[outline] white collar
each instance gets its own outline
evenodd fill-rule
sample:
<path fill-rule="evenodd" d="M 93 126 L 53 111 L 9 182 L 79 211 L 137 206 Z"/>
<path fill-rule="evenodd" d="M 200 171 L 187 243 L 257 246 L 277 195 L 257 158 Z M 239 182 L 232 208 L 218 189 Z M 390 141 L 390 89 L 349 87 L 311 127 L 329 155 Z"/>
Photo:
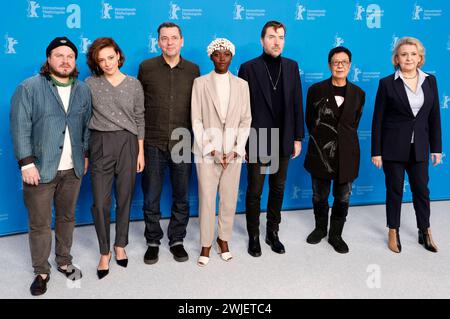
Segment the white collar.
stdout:
<path fill-rule="evenodd" d="M 429 76 L 429 74 L 427 74 L 420 69 L 419 68 L 417 69 L 419 77 L 419 82 L 424 82 L 422 81 L 426 79 L 425 78 Z M 400 69 L 397 69 L 394 76 L 394 80 L 397 80 L 399 76 L 403 81 L 404 79 L 403 74 Z"/>

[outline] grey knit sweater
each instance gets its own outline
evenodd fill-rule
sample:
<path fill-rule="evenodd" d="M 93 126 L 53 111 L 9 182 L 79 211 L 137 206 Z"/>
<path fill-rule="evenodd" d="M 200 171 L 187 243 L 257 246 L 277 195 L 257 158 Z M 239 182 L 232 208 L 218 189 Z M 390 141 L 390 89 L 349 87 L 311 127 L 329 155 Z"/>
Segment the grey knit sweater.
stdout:
<path fill-rule="evenodd" d="M 112 86 L 104 76 L 93 76 L 89 77 L 85 80 L 91 90 L 92 96 L 93 111 L 89 126 L 90 129 L 101 131 L 111 131 L 126 130 L 136 135 L 140 139 L 144 139 L 145 132 L 144 103 L 144 95 L 142 86 L 136 78 L 127 75 L 125 79 L 116 87 Z"/>

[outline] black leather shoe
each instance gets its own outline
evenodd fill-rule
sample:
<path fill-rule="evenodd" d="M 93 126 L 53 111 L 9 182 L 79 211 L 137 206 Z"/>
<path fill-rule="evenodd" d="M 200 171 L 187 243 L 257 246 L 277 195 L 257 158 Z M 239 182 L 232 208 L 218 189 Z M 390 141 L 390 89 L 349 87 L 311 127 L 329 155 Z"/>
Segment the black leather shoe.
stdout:
<path fill-rule="evenodd" d="M 120 259 L 120 260 L 116 258 L 116 261 L 119 266 L 126 268 L 128 264 L 128 260 L 127 258 L 123 259 Z"/>
<path fill-rule="evenodd" d="M 271 246 L 272 251 L 279 254 L 283 254 L 285 253 L 285 249 L 283 244 L 280 242 L 277 231 L 268 231 L 266 235 L 266 239 L 265 240 L 267 244 Z"/>
<path fill-rule="evenodd" d="M 47 291 L 47 283 L 48 283 L 50 279 L 50 275 L 48 273 L 46 279 L 43 279 L 41 275 L 37 275 L 34 280 L 30 287 L 30 291 L 33 296 L 37 296 L 42 295 Z"/>
<path fill-rule="evenodd" d="M 68 264 L 66 269 L 64 269 L 59 266 L 57 268 L 58 271 L 62 273 L 69 279 L 73 281 L 74 281 L 78 280 L 82 278 L 82 274 L 81 270 L 76 267 L 72 264 Z"/>
<path fill-rule="evenodd" d="M 249 236 L 249 241 L 248 252 L 251 256 L 256 257 L 258 257 L 262 255 L 261 248 L 259 238 L 259 236 Z"/>
<path fill-rule="evenodd" d="M 109 274 L 109 268 L 105 270 L 98 270 L 97 268 L 97 273 L 98 279 L 102 279 L 103 278 Z"/>
<path fill-rule="evenodd" d="M 128 258 L 121 259 L 117 259 L 117 253 L 115 259 L 117 264 L 122 267 L 126 268 L 128 264 Z M 114 250 L 116 250 L 116 247 L 114 247 Z"/>
<path fill-rule="evenodd" d="M 109 263 L 111 259 L 112 253 L 110 253 L 109 258 L 108 265 L 108 269 L 102 270 L 97 269 L 97 275 L 99 279 L 101 279 L 105 277 L 105 276 L 109 274 Z"/>
<path fill-rule="evenodd" d="M 177 244 L 179 245 L 172 246 L 170 247 L 170 251 L 173 255 L 173 258 L 178 262 L 184 262 L 188 260 L 189 259 L 188 254 L 184 248 L 183 244 Z"/>
<path fill-rule="evenodd" d="M 147 250 L 144 256 L 144 263 L 147 264 L 155 264 L 158 260 L 159 247 L 157 246 L 148 246 Z"/>
<path fill-rule="evenodd" d="M 433 241 L 430 234 L 429 234 L 428 230 L 419 230 L 418 233 L 418 243 L 424 246 L 424 248 L 428 250 L 428 251 L 435 252 L 435 254 L 438 250 Z"/>

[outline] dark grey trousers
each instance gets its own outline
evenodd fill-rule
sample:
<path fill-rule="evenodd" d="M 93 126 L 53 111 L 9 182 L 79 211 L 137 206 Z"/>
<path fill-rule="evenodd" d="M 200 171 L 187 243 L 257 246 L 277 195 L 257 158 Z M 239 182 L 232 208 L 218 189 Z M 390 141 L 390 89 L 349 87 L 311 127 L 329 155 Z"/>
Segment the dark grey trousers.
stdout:
<path fill-rule="evenodd" d="M 51 231 L 52 217 L 52 205 L 54 202 L 55 214 L 55 245 L 56 263 L 60 266 L 71 264 L 72 260 L 70 253 L 75 222 L 75 208 L 81 184 L 81 179 L 77 178 L 73 169 L 58 171 L 56 176 L 50 183 L 42 183 L 36 186 L 23 183 L 23 193 L 25 205 L 28 211 L 29 225 L 29 243 L 31 252 L 32 264 L 35 274 L 49 274 L 51 266 L 48 261 L 51 251 L 52 235 Z"/>
<path fill-rule="evenodd" d="M 90 142 L 90 160 L 92 189 L 94 201 L 92 208 L 92 213 L 99 243 L 100 253 L 106 256 L 110 250 L 110 229 L 111 209 L 113 182 L 115 182 L 116 216 L 116 227 L 115 246 L 124 247 L 128 244 L 129 221 L 131 204 L 134 191 L 137 165 L 138 147 L 138 143 L 137 136 L 127 131 L 126 130 L 109 132 L 97 131 L 91 131 Z"/>

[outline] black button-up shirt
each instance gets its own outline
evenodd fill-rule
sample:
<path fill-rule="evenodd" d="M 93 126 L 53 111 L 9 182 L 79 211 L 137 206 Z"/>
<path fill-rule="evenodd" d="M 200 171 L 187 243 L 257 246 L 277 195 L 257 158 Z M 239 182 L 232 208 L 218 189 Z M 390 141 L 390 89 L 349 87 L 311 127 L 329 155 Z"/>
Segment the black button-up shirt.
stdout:
<path fill-rule="evenodd" d="M 162 56 L 158 56 L 144 61 L 140 64 L 139 69 L 138 78 L 141 82 L 144 90 L 145 100 L 145 144 L 157 147 L 164 151 L 170 151 L 175 144 L 179 142 L 179 139 L 171 140 L 171 135 L 173 130 L 181 127 L 191 130 L 191 100 L 192 88 L 194 79 L 200 75 L 199 68 L 196 64 L 190 62 L 180 57 L 180 61 L 176 66 L 172 68 L 166 62 Z"/>

